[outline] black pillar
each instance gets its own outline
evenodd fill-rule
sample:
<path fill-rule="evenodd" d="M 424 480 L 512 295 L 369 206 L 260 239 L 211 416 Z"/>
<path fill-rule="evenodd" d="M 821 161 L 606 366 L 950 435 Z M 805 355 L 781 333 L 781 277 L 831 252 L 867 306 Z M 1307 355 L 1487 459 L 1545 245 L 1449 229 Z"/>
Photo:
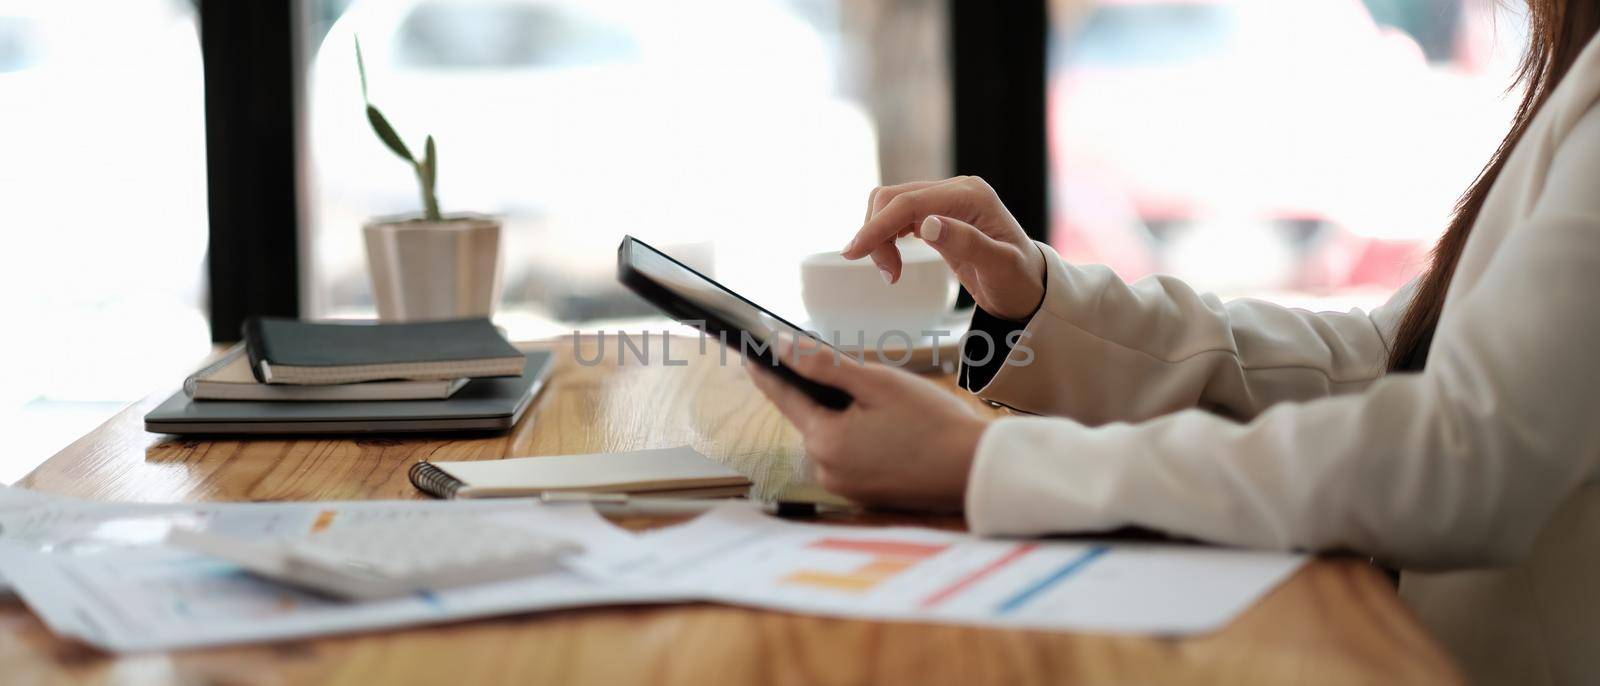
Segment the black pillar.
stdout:
<path fill-rule="evenodd" d="M 293 0 L 199 0 L 199 23 L 204 69 L 209 215 L 208 268 L 211 336 L 214 341 L 238 341 L 242 320 L 253 315 L 299 316 L 299 289 L 296 113 L 299 100 L 296 72 L 299 64 Z"/>
<path fill-rule="evenodd" d="M 954 166 L 957 174 L 981 176 L 990 183 L 1027 232 L 1036 239 L 1045 239 L 1048 228 L 1048 157 L 1046 127 L 1046 80 L 1048 21 L 1048 0 L 950 0 L 954 146 Z"/>

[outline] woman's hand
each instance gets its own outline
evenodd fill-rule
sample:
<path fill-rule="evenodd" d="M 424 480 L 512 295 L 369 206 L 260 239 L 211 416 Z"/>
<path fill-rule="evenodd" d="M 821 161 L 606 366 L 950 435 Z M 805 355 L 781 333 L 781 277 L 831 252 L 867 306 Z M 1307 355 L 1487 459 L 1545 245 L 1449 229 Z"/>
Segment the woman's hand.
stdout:
<path fill-rule="evenodd" d="M 876 364 L 865 364 L 832 349 L 802 342 L 780 352 L 783 364 L 802 376 L 845 390 L 855 401 L 842 412 L 823 407 L 758 363 L 746 365 L 754 383 L 803 434 L 806 454 L 814 466 L 819 483 L 829 491 L 865 505 L 930 510 L 958 510 L 963 502 L 970 466 L 987 420 L 950 392 L 909 372 Z"/>
<path fill-rule="evenodd" d="M 870 194 L 866 222 L 841 254 L 851 260 L 869 255 L 891 284 L 900 278 L 901 258 L 894 241 L 898 237 L 914 233 L 941 254 L 964 286 L 983 310 L 1007 320 L 1025 321 L 1036 311 L 1044 296 L 1045 259 L 988 184 L 978 177 L 966 176 L 934 182 L 916 182 L 876 188 Z"/>

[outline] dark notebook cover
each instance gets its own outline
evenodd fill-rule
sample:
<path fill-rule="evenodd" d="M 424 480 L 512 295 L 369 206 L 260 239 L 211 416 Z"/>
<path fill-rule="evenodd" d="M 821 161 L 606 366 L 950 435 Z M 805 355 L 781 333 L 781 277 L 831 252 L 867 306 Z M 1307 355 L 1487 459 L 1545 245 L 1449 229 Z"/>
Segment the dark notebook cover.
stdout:
<path fill-rule="evenodd" d="M 292 367 L 332 367 L 363 365 L 444 362 L 515 357 L 522 355 L 501 334 L 487 318 L 391 324 L 306 322 L 288 318 L 256 317 L 245 321 L 243 333 L 253 372 L 261 382 L 261 362 Z"/>
<path fill-rule="evenodd" d="M 449 399 L 340 402 L 195 401 L 181 390 L 145 416 L 145 430 L 157 433 L 184 434 L 342 434 L 434 431 L 501 430 L 511 428 L 541 388 L 554 356 L 550 351 L 527 352 L 523 375 L 519 377 L 473 379 Z"/>

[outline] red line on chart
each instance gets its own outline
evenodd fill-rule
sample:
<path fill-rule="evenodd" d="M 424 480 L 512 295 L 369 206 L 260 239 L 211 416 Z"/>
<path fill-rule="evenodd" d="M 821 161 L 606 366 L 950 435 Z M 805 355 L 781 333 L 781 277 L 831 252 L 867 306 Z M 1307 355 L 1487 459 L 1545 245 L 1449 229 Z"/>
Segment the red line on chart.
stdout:
<path fill-rule="evenodd" d="M 919 604 L 919 608 L 924 609 L 930 608 L 957 594 L 987 576 L 1022 557 L 1036 548 L 1037 544 L 1024 544 L 1018 546 L 1003 556 L 978 569 L 950 585 L 934 593 L 926 598 Z"/>

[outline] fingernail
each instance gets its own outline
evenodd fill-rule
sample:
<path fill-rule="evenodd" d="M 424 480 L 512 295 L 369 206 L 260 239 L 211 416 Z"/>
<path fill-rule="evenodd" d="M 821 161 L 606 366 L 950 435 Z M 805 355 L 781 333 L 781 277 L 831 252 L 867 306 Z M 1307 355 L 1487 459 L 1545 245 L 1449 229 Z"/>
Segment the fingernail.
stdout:
<path fill-rule="evenodd" d="M 942 232 L 942 222 L 938 217 L 930 215 L 922 222 L 920 235 L 923 240 L 929 242 L 935 242 L 940 239 Z"/>
<path fill-rule="evenodd" d="M 893 276 L 889 270 L 880 268 L 880 274 L 885 284 L 893 285 Z"/>
<path fill-rule="evenodd" d="M 855 245 L 856 241 L 853 237 L 846 245 L 841 251 L 841 254 L 847 254 L 851 252 Z"/>

